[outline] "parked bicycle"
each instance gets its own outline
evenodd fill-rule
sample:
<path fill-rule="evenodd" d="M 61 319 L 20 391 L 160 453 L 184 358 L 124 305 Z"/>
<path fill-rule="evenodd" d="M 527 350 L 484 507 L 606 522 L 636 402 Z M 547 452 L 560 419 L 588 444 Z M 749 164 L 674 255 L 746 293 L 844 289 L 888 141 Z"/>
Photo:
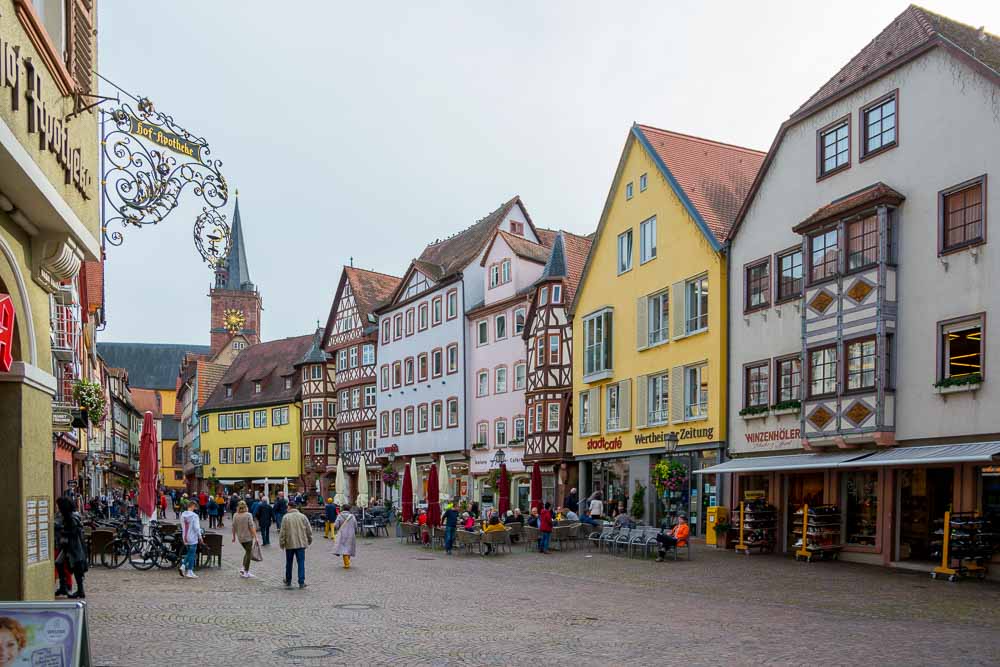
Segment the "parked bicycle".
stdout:
<path fill-rule="evenodd" d="M 116 526 L 116 535 L 114 539 L 101 553 L 101 564 L 106 567 L 114 569 L 120 567 L 129 559 L 131 554 L 140 548 L 143 539 L 140 525 L 132 523 L 122 522 Z"/>
<path fill-rule="evenodd" d="M 148 570 L 155 566 L 161 569 L 167 569 L 178 566 L 183 557 L 184 552 L 183 543 L 178 534 L 165 534 L 159 526 L 156 521 L 150 521 L 150 537 L 144 538 L 134 551 L 129 557 L 130 564 L 135 568 L 141 570 Z"/>

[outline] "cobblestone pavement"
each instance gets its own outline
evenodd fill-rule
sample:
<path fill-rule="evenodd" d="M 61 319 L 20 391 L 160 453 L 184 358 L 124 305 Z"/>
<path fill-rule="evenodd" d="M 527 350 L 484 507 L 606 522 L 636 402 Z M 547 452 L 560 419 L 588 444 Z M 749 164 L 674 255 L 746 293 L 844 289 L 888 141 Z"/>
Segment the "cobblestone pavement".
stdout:
<path fill-rule="evenodd" d="M 495 557 L 449 555 L 385 538 L 359 540 L 358 555 L 346 572 L 319 531 L 307 555 L 307 589 L 283 587 L 283 553 L 274 545 L 265 548 L 263 563 L 255 564 L 258 579 L 244 580 L 236 575 L 243 549 L 225 540 L 223 567 L 202 570 L 197 580 L 180 579 L 178 572 L 92 569 L 87 579 L 91 635 L 97 666 L 209 664 L 236 665 L 520 665 L 761 664 L 1000 665 L 1000 584 L 970 581 L 951 584 L 920 575 L 849 563 L 799 563 L 777 556 L 744 557 L 695 545 L 692 560 L 660 563 L 587 552 L 587 548 L 550 555 L 515 551 Z"/>

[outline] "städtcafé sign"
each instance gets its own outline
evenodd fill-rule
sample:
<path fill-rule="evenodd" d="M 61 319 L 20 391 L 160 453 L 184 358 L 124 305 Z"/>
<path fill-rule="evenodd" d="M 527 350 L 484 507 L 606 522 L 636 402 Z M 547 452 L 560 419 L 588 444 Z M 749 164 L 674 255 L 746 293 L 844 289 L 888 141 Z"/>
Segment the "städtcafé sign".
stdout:
<path fill-rule="evenodd" d="M 72 185 L 84 199 L 90 199 L 93 182 L 93 176 L 83 164 L 82 147 L 71 145 L 68 126 L 57 109 L 53 114 L 44 100 L 43 80 L 30 56 L 20 57 L 21 47 L 0 38 L 0 84 L 11 91 L 10 104 L 12 112 L 18 112 L 21 108 L 21 92 L 23 88 L 26 110 L 27 133 L 38 135 L 38 150 L 50 152 L 65 172 L 65 185 Z"/>

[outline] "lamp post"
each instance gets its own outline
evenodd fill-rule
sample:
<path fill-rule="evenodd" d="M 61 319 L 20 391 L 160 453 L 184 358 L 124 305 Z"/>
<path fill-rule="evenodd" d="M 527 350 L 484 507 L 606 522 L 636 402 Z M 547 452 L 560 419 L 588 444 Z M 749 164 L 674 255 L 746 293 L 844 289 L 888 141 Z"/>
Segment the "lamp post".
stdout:
<path fill-rule="evenodd" d="M 394 465 L 396 455 L 394 451 L 390 451 L 388 454 L 389 465 L 392 472 L 395 472 Z M 388 498 L 391 504 L 393 500 L 393 487 L 389 487 L 388 492 Z"/>
<path fill-rule="evenodd" d="M 671 431 L 666 436 L 664 442 L 664 449 L 668 460 L 671 464 L 678 445 L 679 439 L 676 431 Z M 668 516 L 676 512 L 672 509 L 673 505 L 671 495 L 673 491 L 666 491 L 666 499 L 665 508 Z"/>
<path fill-rule="evenodd" d="M 498 449 L 495 453 L 491 463 L 491 467 L 496 467 L 498 470 L 505 462 L 506 456 L 504 450 Z"/>

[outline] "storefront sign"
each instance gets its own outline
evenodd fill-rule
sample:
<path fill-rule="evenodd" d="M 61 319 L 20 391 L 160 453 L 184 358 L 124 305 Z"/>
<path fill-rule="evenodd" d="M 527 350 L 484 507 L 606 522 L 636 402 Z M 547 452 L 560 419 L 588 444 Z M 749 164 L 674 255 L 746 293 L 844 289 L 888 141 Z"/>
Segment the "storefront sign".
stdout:
<path fill-rule="evenodd" d="M 599 450 L 608 451 L 621 450 L 623 445 L 622 439 L 620 436 L 612 439 L 607 439 L 603 437 L 588 440 L 586 444 L 586 449 L 589 451 Z"/>
<path fill-rule="evenodd" d="M 788 449 L 793 449 L 801 447 L 801 430 L 798 426 L 789 428 L 777 428 L 768 430 L 749 432 L 744 433 L 742 438 L 734 438 L 734 451 L 774 451 Z"/>
<path fill-rule="evenodd" d="M 483 474 L 488 472 L 494 468 L 491 453 L 488 449 L 485 453 L 472 455 L 470 471 L 474 474 Z M 517 452 L 508 449 L 505 464 L 509 472 L 521 472 L 525 470 L 523 458 L 523 452 Z"/>
<path fill-rule="evenodd" d="M 42 667 L 65 667 L 92 664 L 89 633 L 86 617 L 86 604 L 76 601 L 59 602 L 0 602 L 0 617 L 4 622 L 4 627 L 11 636 L 23 638 L 23 644 L 18 640 L 4 648 L 4 664 L 28 665 Z"/>
<path fill-rule="evenodd" d="M 399 448 L 397 444 L 393 444 L 382 447 L 377 447 L 377 454 L 379 457 L 386 456 L 391 453 L 399 453 Z"/>
<path fill-rule="evenodd" d="M 83 165 L 82 149 L 71 145 L 68 126 L 60 111 L 61 105 L 52 111 L 44 101 L 43 81 L 30 57 L 20 58 L 21 47 L 0 39 L 0 85 L 11 90 L 10 105 L 12 112 L 20 111 L 20 97 L 22 90 L 27 103 L 26 123 L 29 134 L 38 134 L 38 150 L 50 152 L 65 172 L 65 184 L 74 186 L 84 199 L 90 199 L 94 183 L 92 174 Z"/>
<path fill-rule="evenodd" d="M 146 139 L 180 154 L 190 157 L 201 163 L 201 145 L 186 140 L 179 135 L 144 122 L 128 114 L 127 121 L 129 126 L 127 131 L 136 136 Z"/>
<path fill-rule="evenodd" d="M 638 434 L 634 436 L 636 445 L 643 445 L 665 443 L 667 435 L 674 432 L 681 444 L 686 440 L 700 439 L 711 440 L 714 438 L 714 427 L 705 427 L 703 428 L 682 428 L 675 431 L 664 431 L 649 433 Z"/>
<path fill-rule="evenodd" d="M 12 346 L 13 348 L 13 337 L 15 318 L 14 306 L 10 295 L 0 293 L 0 371 L 6 372 L 10 371 L 13 361 Z"/>

